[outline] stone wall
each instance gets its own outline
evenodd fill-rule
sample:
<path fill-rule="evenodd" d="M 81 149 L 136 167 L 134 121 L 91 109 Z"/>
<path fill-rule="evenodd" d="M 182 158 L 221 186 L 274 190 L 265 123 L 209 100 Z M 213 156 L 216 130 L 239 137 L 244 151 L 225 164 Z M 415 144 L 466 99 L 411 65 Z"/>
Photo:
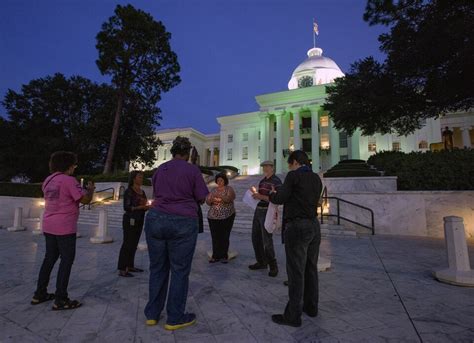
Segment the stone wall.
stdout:
<path fill-rule="evenodd" d="M 390 176 L 388 177 L 349 177 L 351 178 L 344 177 L 322 178 L 323 183 L 327 188 L 329 193 L 343 193 L 366 192 L 370 192 L 379 193 L 397 191 L 397 176 Z"/>
<path fill-rule="evenodd" d="M 439 237 L 444 237 L 443 224 L 443 216 L 459 216 L 463 218 L 467 237 L 474 238 L 474 191 L 399 191 L 395 192 L 374 193 L 370 192 L 332 192 L 327 195 L 341 198 L 369 208 L 374 211 L 375 223 L 375 234 L 381 234 L 405 235 Z M 340 212 L 342 216 L 369 225 L 371 220 L 369 212 L 348 204 L 340 203 Z M 335 201 L 331 199 L 330 206 L 330 212 L 335 214 L 337 209 Z M 344 221 L 344 225 L 356 228 L 357 226 Z"/>

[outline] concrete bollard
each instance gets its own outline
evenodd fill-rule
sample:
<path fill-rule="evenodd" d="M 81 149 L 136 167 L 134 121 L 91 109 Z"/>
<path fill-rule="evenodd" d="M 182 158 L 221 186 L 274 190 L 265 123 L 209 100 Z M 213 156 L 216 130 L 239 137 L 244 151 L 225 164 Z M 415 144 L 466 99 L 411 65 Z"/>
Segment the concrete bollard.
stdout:
<path fill-rule="evenodd" d="M 99 214 L 99 222 L 97 234 L 95 237 L 91 237 L 90 240 L 91 243 L 100 244 L 105 243 L 109 243 L 113 242 L 113 238 L 109 236 L 108 235 L 108 224 L 107 211 L 103 209 L 102 209 Z"/>
<path fill-rule="evenodd" d="M 440 270 L 434 272 L 435 278 L 442 282 L 457 285 L 474 287 L 474 271 L 471 270 L 466 239 L 464 226 L 463 222 L 463 218 L 454 216 L 444 217 L 444 226 L 446 250 L 448 262 L 448 268 Z"/>
<path fill-rule="evenodd" d="M 14 219 L 14 223 L 13 226 L 8 228 L 8 231 L 23 231 L 27 228 L 22 225 L 22 216 L 23 208 L 19 207 L 15 209 Z"/>
<path fill-rule="evenodd" d="M 318 268 L 318 272 L 326 271 L 326 270 L 330 269 L 331 265 L 331 260 L 327 258 L 321 257 L 321 256 L 319 253 L 317 267 Z"/>
<path fill-rule="evenodd" d="M 39 222 L 38 227 L 33 230 L 32 233 L 35 235 L 39 235 L 43 233 L 43 225 L 44 209 L 42 209 L 40 213 Z"/>

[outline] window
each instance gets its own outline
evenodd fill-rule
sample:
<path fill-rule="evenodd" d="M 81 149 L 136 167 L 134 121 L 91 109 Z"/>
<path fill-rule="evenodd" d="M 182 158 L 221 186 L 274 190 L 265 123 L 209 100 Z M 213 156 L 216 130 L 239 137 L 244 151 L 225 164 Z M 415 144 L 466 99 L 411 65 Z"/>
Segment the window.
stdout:
<path fill-rule="evenodd" d="M 261 155 L 261 147 L 259 144 L 258 149 L 258 158 L 260 161 Z"/>
<path fill-rule="evenodd" d="M 242 175 L 248 175 L 248 165 L 242 165 Z"/>
<path fill-rule="evenodd" d="M 164 152 L 164 156 L 163 160 L 166 160 L 167 158 L 167 151 L 165 148 Z"/>
<path fill-rule="evenodd" d="M 242 136 L 242 141 L 246 142 L 247 140 L 248 142 L 248 133 L 243 133 Z"/>
<path fill-rule="evenodd" d="M 303 129 L 307 128 L 311 128 L 311 117 L 303 117 L 301 122 L 302 123 L 302 127 Z"/>
<path fill-rule="evenodd" d="M 376 138 L 374 137 L 369 137 L 368 140 L 368 151 L 371 152 L 376 152 Z"/>
<path fill-rule="evenodd" d="M 273 124 L 273 129 L 275 133 L 277 130 L 277 124 L 275 121 Z"/>
<path fill-rule="evenodd" d="M 392 150 L 395 151 L 401 151 L 401 146 L 400 142 L 392 142 Z"/>
<path fill-rule="evenodd" d="M 348 155 L 341 155 L 340 157 L 340 161 L 347 160 L 348 160 Z"/>
<path fill-rule="evenodd" d="M 228 143 L 232 143 L 233 141 L 233 134 L 229 134 L 228 137 Z"/>
<path fill-rule="evenodd" d="M 277 141 L 277 139 L 275 138 L 273 139 L 274 153 L 276 153 Z"/>
<path fill-rule="evenodd" d="M 424 140 L 423 140 L 419 142 L 419 149 L 428 149 L 428 142 Z"/>
<path fill-rule="evenodd" d="M 321 127 L 328 127 L 329 125 L 329 117 L 327 116 L 322 116 L 320 119 L 320 123 Z"/>
<path fill-rule="evenodd" d="M 261 131 L 258 131 L 258 140 L 261 140 Z"/>
<path fill-rule="evenodd" d="M 227 160 L 232 160 L 232 148 L 228 148 L 227 151 Z"/>
<path fill-rule="evenodd" d="M 342 148 L 347 148 L 348 146 L 348 136 L 346 132 L 339 132 L 339 147 Z"/>
<path fill-rule="evenodd" d="M 290 120 L 289 126 L 290 130 L 294 130 L 294 121 L 295 120 L 291 119 Z"/>
<path fill-rule="evenodd" d="M 321 135 L 321 140 L 320 142 L 321 148 L 326 150 L 330 148 L 329 135 L 330 134 L 324 133 L 322 134 Z"/>
<path fill-rule="evenodd" d="M 310 139 L 302 139 L 302 150 L 305 152 L 311 152 L 312 150 L 312 146 L 311 148 L 312 142 L 312 140 Z"/>
<path fill-rule="evenodd" d="M 248 158 L 248 147 L 243 147 L 242 150 L 242 158 L 243 160 L 247 160 Z"/>

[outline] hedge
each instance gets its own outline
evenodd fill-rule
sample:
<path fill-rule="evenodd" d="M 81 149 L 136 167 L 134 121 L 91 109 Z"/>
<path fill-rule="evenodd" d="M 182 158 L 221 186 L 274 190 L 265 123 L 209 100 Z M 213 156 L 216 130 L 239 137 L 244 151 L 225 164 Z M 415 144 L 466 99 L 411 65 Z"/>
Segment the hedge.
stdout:
<path fill-rule="evenodd" d="M 376 170 L 371 168 L 365 161 L 359 160 L 345 160 L 340 162 L 334 166 L 325 173 L 324 172 L 324 177 L 366 177 L 379 176 L 382 174 Z"/>
<path fill-rule="evenodd" d="M 24 197 L 41 198 L 43 197 L 43 193 L 41 188 L 42 184 L 38 183 L 30 184 L 14 183 L 0 182 L 0 196 Z"/>
<path fill-rule="evenodd" d="M 384 171 L 384 175 L 389 176 L 397 176 L 398 190 L 474 190 L 474 150 L 470 149 L 456 149 L 452 151 L 424 152 L 412 152 L 407 154 L 402 152 L 385 151 L 375 154 L 369 158 L 368 163 L 372 164 L 379 170 Z"/>

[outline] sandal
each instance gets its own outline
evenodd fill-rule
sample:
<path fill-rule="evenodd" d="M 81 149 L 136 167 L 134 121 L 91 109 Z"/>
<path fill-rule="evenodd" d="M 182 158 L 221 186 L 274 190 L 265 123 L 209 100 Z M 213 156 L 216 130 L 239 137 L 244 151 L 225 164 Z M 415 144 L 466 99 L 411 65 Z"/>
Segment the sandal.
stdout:
<path fill-rule="evenodd" d="M 30 303 L 32 304 L 30 305 L 37 305 L 47 301 L 53 300 L 55 299 L 55 295 L 50 293 L 46 293 L 46 295 L 41 297 L 39 297 L 33 296 L 33 297 Z"/>
<path fill-rule="evenodd" d="M 144 270 L 139 268 L 131 267 L 133 268 L 129 268 L 129 271 L 132 272 L 144 272 Z"/>
<path fill-rule="evenodd" d="M 78 308 L 83 305 L 79 302 L 80 301 L 67 299 L 66 300 L 61 302 L 60 304 L 55 303 L 52 308 L 53 311 L 65 310 L 69 310 Z"/>

